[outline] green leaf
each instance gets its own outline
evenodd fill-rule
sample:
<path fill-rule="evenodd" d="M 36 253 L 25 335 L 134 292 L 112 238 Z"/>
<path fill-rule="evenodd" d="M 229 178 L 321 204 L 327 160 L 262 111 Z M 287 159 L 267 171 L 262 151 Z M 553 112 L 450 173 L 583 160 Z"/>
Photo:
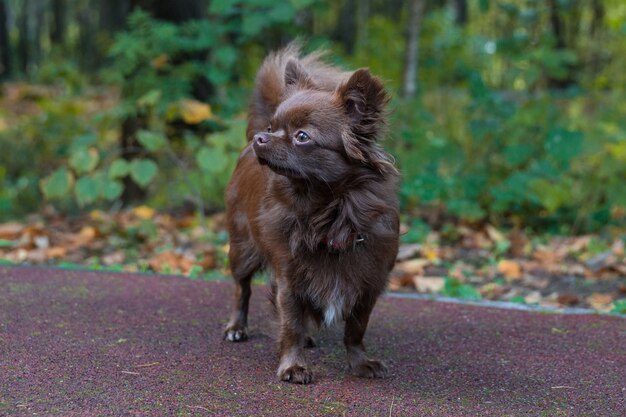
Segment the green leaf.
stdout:
<path fill-rule="evenodd" d="M 114 200 L 120 197 L 123 191 L 123 187 L 122 183 L 116 180 L 109 180 L 104 182 L 102 186 L 101 193 L 102 197 L 108 200 Z"/>
<path fill-rule="evenodd" d="M 166 141 L 165 137 L 159 133 L 146 130 L 140 130 L 137 134 L 137 138 L 140 143 L 146 148 L 150 151 L 156 151 L 160 149 L 165 145 Z"/>
<path fill-rule="evenodd" d="M 618 314 L 626 314 L 626 299 L 622 299 L 614 301 L 613 306 L 613 310 L 612 308 L 611 313 Z"/>
<path fill-rule="evenodd" d="M 137 100 L 137 107 L 150 107 L 154 106 L 161 100 L 162 96 L 162 91 L 154 89 L 148 92 L 142 96 Z"/>
<path fill-rule="evenodd" d="M 227 68 L 231 67 L 237 60 L 238 53 L 236 49 L 230 46 L 219 47 L 215 52 L 215 57 L 218 63 L 222 65 Z"/>
<path fill-rule="evenodd" d="M 469 300 L 481 300 L 481 295 L 477 290 L 471 286 L 466 284 L 462 284 L 461 282 L 454 278 L 447 278 L 446 277 L 442 294 L 449 297 L 459 298 Z"/>
<path fill-rule="evenodd" d="M 142 187 L 145 187 L 149 184 L 156 174 L 158 170 L 158 168 L 155 162 L 151 160 L 147 159 L 134 159 L 130 165 L 130 173 L 131 177 L 136 183 Z"/>
<path fill-rule="evenodd" d="M 99 156 L 98 151 L 94 148 L 87 148 L 89 149 L 82 148 L 72 153 L 69 162 L 71 167 L 79 174 L 92 172 L 97 165 L 99 161 Z"/>
<path fill-rule="evenodd" d="M 225 170 L 228 164 L 226 156 L 223 152 L 218 149 L 214 149 L 207 147 L 203 147 L 196 155 L 196 161 L 199 167 L 204 171 L 211 174 L 221 173 Z"/>
<path fill-rule="evenodd" d="M 12 247 L 14 244 L 14 242 L 10 240 L 2 239 L 0 239 L 0 248 L 5 248 Z"/>
<path fill-rule="evenodd" d="M 128 175 L 130 171 L 130 164 L 124 159 L 119 158 L 113 161 L 109 168 L 109 178 L 119 178 L 124 177 Z"/>
<path fill-rule="evenodd" d="M 83 206 L 92 203 L 97 199 L 99 194 L 97 181 L 93 178 L 88 176 L 80 178 L 76 183 L 75 190 L 75 195 L 79 205 Z"/>
<path fill-rule="evenodd" d="M 64 197 L 68 194 L 73 182 L 73 175 L 64 167 L 58 169 L 49 176 L 43 179 L 40 183 L 41 188 L 43 193 L 46 198 Z"/>

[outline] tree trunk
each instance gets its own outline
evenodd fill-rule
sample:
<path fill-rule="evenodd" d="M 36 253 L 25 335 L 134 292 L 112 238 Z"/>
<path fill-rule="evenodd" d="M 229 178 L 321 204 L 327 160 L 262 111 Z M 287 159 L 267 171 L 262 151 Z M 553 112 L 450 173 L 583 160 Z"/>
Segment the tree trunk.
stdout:
<path fill-rule="evenodd" d="M 7 79 L 11 73 L 11 58 L 8 28 L 8 6 L 5 0 L 0 0 L 0 80 Z"/>
<path fill-rule="evenodd" d="M 53 0 L 52 5 L 53 23 L 51 32 L 50 37 L 52 43 L 58 45 L 62 45 L 65 39 L 66 21 L 66 4 L 65 0 Z"/>
<path fill-rule="evenodd" d="M 356 7 L 356 0 L 344 0 L 340 10 L 336 28 L 333 32 L 332 38 L 342 44 L 347 54 L 353 54 L 354 52 L 356 41 L 356 15 L 355 11 Z"/>
<path fill-rule="evenodd" d="M 461 26 L 465 26 L 468 21 L 468 9 L 467 0 L 453 0 L 454 9 L 455 13 L 455 21 L 456 25 Z"/>
<path fill-rule="evenodd" d="M 421 29 L 421 24 L 425 6 L 425 0 L 411 0 L 410 5 L 410 12 L 408 24 L 408 29 L 406 43 L 404 81 L 402 89 L 402 97 L 409 99 L 414 97 L 417 91 L 417 87 L 419 56 L 419 36 Z"/>
<path fill-rule="evenodd" d="M 604 19 L 605 13 L 604 5 L 602 0 L 592 0 L 591 4 L 592 10 L 592 19 L 590 31 L 592 36 L 594 35 L 602 28 Z"/>
<path fill-rule="evenodd" d="M 19 25 L 19 32 L 18 53 L 20 69 L 23 74 L 28 74 L 30 65 L 30 54 L 29 50 L 30 46 L 29 37 L 29 22 L 30 0 L 23 0 L 23 3 L 18 25 Z"/>
<path fill-rule="evenodd" d="M 556 42 L 555 49 L 560 50 L 566 49 L 566 37 L 565 30 L 560 12 L 560 9 L 557 0 L 548 0 L 548 5 L 550 9 L 550 24 L 552 32 Z M 549 88 L 560 89 L 566 89 L 575 83 L 571 66 L 568 66 L 567 70 L 568 72 L 567 76 L 563 78 L 558 78 L 548 77 L 547 82 Z"/>
<path fill-rule="evenodd" d="M 356 44 L 362 46 L 367 45 L 369 36 L 369 28 L 368 26 L 370 14 L 370 0 L 360 0 L 357 2 L 356 15 L 357 13 L 356 32 Z"/>

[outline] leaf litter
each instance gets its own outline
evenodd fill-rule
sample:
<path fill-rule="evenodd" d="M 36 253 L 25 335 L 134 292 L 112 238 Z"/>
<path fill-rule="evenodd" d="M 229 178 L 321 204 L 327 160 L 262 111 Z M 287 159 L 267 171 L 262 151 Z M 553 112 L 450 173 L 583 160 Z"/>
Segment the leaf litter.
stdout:
<path fill-rule="evenodd" d="M 389 291 L 415 292 L 471 299 L 483 299 L 562 307 L 571 306 L 591 308 L 602 312 L 621 311 L 626 303 L 626 281 L 625 234 L 610 237 L 597 235 L 569 236 L 529 236 L 518 230 L 504 231 L 489 225 L 482 227 L 457 226 L 452 239 L 442 232 L 432 231 L 419 243 L 413 242 L 401 245 L 396 265 L 390 276 Z M 43 214 L 30 216 L 25 222 L 12 221 L 0 224 L 0 261 L 11 264 L 50 265 L 124 271 L 138 271 L 185 275 L 193 279 L 226 279 L 230 274 L 227 258 L 228 242 L 223 212 L 202 218 L 191 212 L 159 212 L 147 205 L 112 213 L 96 210 L 78 217 L 66 217 L 46 208 Z"/>

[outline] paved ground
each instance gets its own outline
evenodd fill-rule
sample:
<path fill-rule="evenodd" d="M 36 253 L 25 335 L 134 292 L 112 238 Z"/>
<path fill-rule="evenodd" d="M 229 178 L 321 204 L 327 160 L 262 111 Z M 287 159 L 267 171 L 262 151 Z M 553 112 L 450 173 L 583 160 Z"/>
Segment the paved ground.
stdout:
<path fill-rule="evenodd" d="M 192 281 L 186 278 L 46 269 L 1 267 L 0 272 L 0 415 L 111 416 L 170 416 L 177 415 L 224 416 L 626 416 L 626 319 L 619 317 L 551 314 L 506 310 L 420 300 L 384 298 L 375 309 L 366 339 L 371 352 L 386 359 L 392 373 L 388 379 L 371 381 L 354 378 L 346 372 L 340 332 L 334 329 L 320 334 L 321 346 L 310 353 L 316 380 L 311 386 L 295 386 L 275 380 L 276 352 L 263 287 L 256 287 L 253 297 L 250 341 L 238 345 L 220 340 L 230 301 L 230 284 Z"/>

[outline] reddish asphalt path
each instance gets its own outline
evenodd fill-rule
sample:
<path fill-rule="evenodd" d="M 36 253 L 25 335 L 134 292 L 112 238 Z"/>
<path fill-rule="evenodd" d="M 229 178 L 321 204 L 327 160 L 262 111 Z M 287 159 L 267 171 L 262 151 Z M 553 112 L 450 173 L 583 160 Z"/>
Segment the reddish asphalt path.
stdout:
<path fill-rule="evenodd" d="M 317 337 L 321 345 L 308 354 L 314 365 L 315 383 L 304 387 L 276 381 L 277 351 L 266 305 L 266 287 L 255 287 L 251 307 L 251 339 L 238 345 L 220 340 L 227 317 L 231 291 L 229 283 L 196 281 L 178 277 L 0 266 L 0 416 L 347 416 L 626 416 L 626 319 L 622 317 L 553 314 L 507 310 L 421 300 L 383 298 L 375 309 L 366 338 L 371 353 L 386 359 L 392 375 L 386 380 L 362 380 L 347 374 L 339 329 L 326 331 Z"/>

